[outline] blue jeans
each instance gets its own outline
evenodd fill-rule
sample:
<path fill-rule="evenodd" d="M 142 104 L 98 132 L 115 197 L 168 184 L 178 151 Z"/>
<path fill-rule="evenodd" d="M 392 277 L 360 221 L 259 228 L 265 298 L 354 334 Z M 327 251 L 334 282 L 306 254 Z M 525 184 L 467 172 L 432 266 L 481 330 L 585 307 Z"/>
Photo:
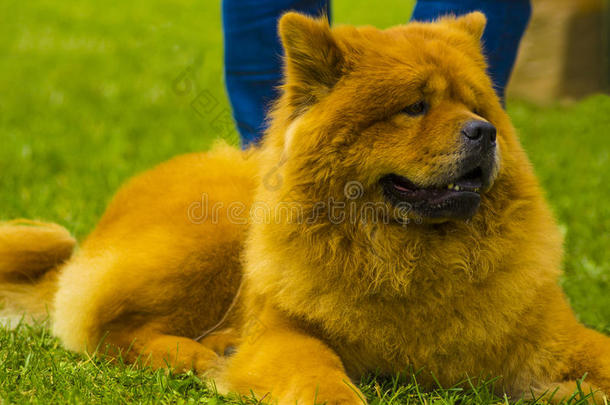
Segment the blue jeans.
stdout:
<path fill-rule="evenodd" d="M 282 69 L 282 50 L 277 31 L 277 20 L 285 11 L 292 10 L 316 16 L 323 14 L 330 16 L 330 8 L 328 0 L 223 0 L 222 4 L 225 54 L 224 58 L 226 87 L 233 110 L 233 114 L 244 147 L 257 142 L 261 137 L 266 127 L 265 117 L 270 104 L 278 96 L 277 87 L 281 81 Z M 460 15 L 475 10 L 482 11 L 487 16 L 488 22 L 483 37 L 483 44 L 489 67 L 489 73 L 500 98 L 504 100 L 504 91 L 514 64 L 520 40 L 527 25 L 531 12 L 530 0 L 418 0 L 411 19 L 421 21 L 429 21 L 446 14 Z"/>

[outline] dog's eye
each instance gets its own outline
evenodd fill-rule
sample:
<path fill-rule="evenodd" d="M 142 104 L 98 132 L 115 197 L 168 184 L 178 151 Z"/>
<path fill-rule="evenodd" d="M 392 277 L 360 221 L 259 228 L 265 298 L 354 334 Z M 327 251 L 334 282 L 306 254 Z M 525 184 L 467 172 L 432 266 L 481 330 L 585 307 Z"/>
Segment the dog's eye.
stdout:
<path fill-rule="evenodd" d="M 410 116 L 417 116 L 425 114 L 428 110 L 429 106 L 427 102 L 423 100 L 421 100 L 417 102 L 404 108 L 402 111 L 403 112 Z"/>

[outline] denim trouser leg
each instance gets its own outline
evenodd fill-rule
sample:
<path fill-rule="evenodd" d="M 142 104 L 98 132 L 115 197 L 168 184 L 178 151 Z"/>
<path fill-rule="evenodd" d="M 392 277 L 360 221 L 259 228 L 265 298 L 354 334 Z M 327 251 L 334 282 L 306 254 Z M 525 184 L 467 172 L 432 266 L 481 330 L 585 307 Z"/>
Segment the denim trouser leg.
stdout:
<path fill-rule="evenodd" d="M 504 101 L 504 92 L 514 64 L 520 41 L 528 23 L 531 13 L 531 0 L 418 0 L 412 16 L 412 20 L 425 21 L 430 21 L 447 14 L 461 15 L 476 10 L 483 12 L 486 16 L 488 21 L 483 36 L 483 42 L 484 50 L 489 66 L 488 72 L 492 79 L 498 96 Z"/>
<path fill-rule="evenodd" d="M 281 82 L 282 50 L 277 31 L 277 19 L 286 11 L 293 10 L 316 16 L 323 13 L 330 15 L 328 0 L 223 0 L 222 6 L 225 55 L 224 55 L 226 87 L 242 142 L 243 147 L 259 140 L 265 128 L 265 115 L 271 102 L 277 97 L 277 87 Z"/>

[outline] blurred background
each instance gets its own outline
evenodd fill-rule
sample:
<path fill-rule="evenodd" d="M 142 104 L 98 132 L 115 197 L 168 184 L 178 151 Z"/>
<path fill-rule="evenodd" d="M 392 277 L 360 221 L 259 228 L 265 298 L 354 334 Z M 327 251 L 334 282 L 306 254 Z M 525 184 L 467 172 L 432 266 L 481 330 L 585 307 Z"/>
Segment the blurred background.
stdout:
<path fill-rule="evenodd" d="M 222 76 L 222 42 L 220 0 L 73 0 L 68 2 L 45 0 L 1 0 L 0 5 L 0 219 L 27 217 L 59 222 L 81 238 L 92 228 L 113 193 L 126 178 L 179 153 L 206 150 L 217 136 L 237 144 L 238 138 L 232 123 Z M 533 0 L 534 12 L 508 92 L 507 109 L 529 154 L 567 238 L 566 277 L 563 283 L 579 315 L 587 322 L 601 329 L 610 327 L 610 163 L 609 30 L 610 14 L 605 0 Z M 332 2 L 334 24 L 368 24 L 384 27 L 407 22 L 415 2 L 407 0 L 336 0 Z"/>
<path fill-rule="evenodd" d="M 519 56 L 508 92 L 509 96 L 530 100 L 542 104 L 547 104 L 557 101 L 566 101 L 575 100 L 596 92 L 608 93 L 610 86 L 610 13 L 607 0 L 533 0 L 533 11 L 528 30 L 522 42 Z"/>

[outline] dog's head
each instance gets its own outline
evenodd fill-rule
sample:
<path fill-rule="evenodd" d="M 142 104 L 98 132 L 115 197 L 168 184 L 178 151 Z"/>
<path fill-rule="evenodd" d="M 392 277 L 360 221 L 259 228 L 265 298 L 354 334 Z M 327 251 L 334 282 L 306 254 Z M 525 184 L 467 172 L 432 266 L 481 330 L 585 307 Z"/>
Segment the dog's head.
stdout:
<path fill-rule="evenodd" d="M 284 174 L 290 188 L 298 191 L 310 201 L 337 196 L 345 191 L 346 182 L 356 182 L 361 188 L 359 197 L 386 203 L 391 207 L 402 205 L 408 208 L 402 215 L 432 223 L 472 218 L 477 212 L 482 200 L 492 190 L 503 165 L 503 150 L 509 141 L 510 125 L 488 78 L 480 40 L 486 21 L 483 14 L 475 12 L 459 18 L 447 17 L 433 23 L 414 23 L 385 30 L 368 27 L 340 27 L 331 29 L 325 19 L 313 19 L 293 12 L 283 15 L 278 28 L 286 53 L 283 93 L 272 114 L 272 125 L 265 141 L 269 149 L 280 151 Z"/>

